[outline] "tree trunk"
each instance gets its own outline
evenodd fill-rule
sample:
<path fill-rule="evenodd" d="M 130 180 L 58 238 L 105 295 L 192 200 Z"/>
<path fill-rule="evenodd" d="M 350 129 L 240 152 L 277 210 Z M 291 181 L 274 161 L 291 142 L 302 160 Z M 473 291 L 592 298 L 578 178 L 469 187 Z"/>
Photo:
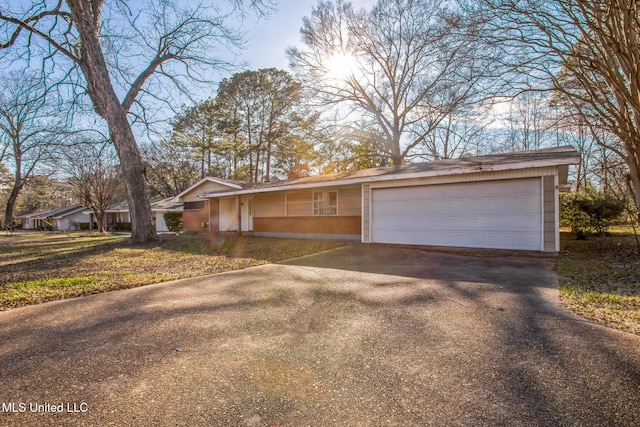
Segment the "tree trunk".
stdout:
<path fill-rule="evenodd" d="M 404 157 L 401 151 L 400 144 L 402 133 L 398 128 L 395 128 L 392 133 L 391 150 L 391 159 L 393 166 L 401 166 L 404 162 Z"/>
<path fill-rule="evenodd" d="M 627 156 L 625 160 L 629 169 L 632 188 L 635 204 L 638 211 L 638 217 L 634 219 L 640 223 L 640 161 L 638 161 L 640 156 L 637 157 L 632 151 L 628 149 L 627 152 Z"/>
<path fill-rule="evenodd" d="M 14 213 L 14 209 L 17 198 L 20 190 L 19 186 L 14 185 L 11 193 L 7 201 L 5 213 L 5 223 L 4 225 L 6 229 L 13 228 Z"/>
<path fill-rule="evenodd" d="M 403 164 L 404 162 L 404 158 L 402 154 L 397 150 L 394 149 L 391 153 L 391 162 L 393 166 L 399 166 Z"/>
<path fill-rule="evenodd" d="M 97 210 L 94 210 L 94 215 L 96 219 L 97 224 L 99 233 L 104 233 L 105 231 L 105 212 L 102 210 L 95 209 Z"/>
<path fill-rule="evenodd" d="M 5 212 L 5 228 L 13 227 L 14 213 L 15 204 L 19 194 L 24 184 L 22 173 L 21 152 L 16 145 L 14 147 L 15 165 L 14 184 L 8 199 Z"/>
<path fill-rule="evenodd" d="M 96 112 L 107 121 L 111 138 L 116 148 L 121 164 L 126 189 L 132 228 L 131 240 L 136 243 L 141 243 L 158 239 L 152 224 L 152 215 L 144 178 L 144 167 L 138 146 L 127 118 L 127 113 L 124 109 L 113 88 L 99 41 L 99 31 L 103 1 L 66 0 L 68 5 L 74 17 L 74 21 L 82 42 L 80 47 L 81 51 L 80 66 L 87 82 L 87 91 L 93 102 Z"/>
<path fill-rule="evenodd" d="M 111 137 L 116 147 L 121 163 L 127 194 L 127 198 L 132 227 L 132 242 L 141 243 L 158 239 L 152 224 L 152 215 L 144 178 L 144 168 L 141 156 L 134 136 L 126 116 L 113 92 L 112 102 L 105 104 L 106 116 L 110 131 Z"/>
<path fill-rule="evenodd" d="M 266 182 L 270 182 L 270 174 L 271 150 L 271 143 L 267 144 L 267 149 L 265 163 L 265 178 Z"/>
<path fill-rule="evenodd" d="M 205 159 L 204 148 L 201 155 L 202 156 L 201 161 L 201 179 L 205 177 L 206 176 L 205 169 Z"/>

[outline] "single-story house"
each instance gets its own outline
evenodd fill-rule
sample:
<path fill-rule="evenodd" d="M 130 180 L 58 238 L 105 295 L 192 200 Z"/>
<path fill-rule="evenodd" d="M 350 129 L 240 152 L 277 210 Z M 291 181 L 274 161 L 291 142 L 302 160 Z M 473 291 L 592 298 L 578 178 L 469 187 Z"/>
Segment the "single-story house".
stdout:
<path fill-rule="evenodd" d="M 259 184 L 251 184 L 214 178 L 205 178 L 177 196 L 176 201 L 184 202 L 183 221 L 185 230 L 234 231 L 260 236 L 347 239 L 368 243 L 374 243 L 505 249 L 557 252 L 559 248 L 559 192 L 568 186 L 568 166 L 579 162 L 579 153 L 572 147 L 553 148 L 374 168 L 351 172 Z"/>
<path fill-rule="evenodd" d="M 150 200 L 151 209 L 157 232 L 165 232 L 169 231 L 164 220 L 164 213 L 168 211 L 182 211 L 182 203 L 174 201 L 173 197 L 168 198 Z M 113 230 L 117 228 L 117 224 L 129 224 L 131 220 L 127 201 L 109 205 L 105 212 L 105 229 L 109 230 Z M 91 211 L 87 211 L 91 219 L 91 224 L 95 223 L 94 215 Z M 124 228 L 129 228 L 125 226 Z"/>
<path fill-rule="evenodd" d="M 80 223 L 88 221 L 88 217 L 84 212 L 87 207 L 79 205 L 70 206 L 52 210 L 41 212 L 22 215 L 16 217 L 24 229 L 36 229 L 69 230 L 78 230 Z"/>

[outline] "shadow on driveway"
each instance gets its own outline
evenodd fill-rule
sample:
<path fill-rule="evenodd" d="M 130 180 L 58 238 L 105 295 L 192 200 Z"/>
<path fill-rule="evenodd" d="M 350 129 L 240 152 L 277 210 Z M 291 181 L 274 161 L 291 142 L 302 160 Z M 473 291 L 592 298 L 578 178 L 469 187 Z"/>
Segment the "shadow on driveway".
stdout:
<path fill-rule="evenodd" d="M 640 337 L 595 326 L 565 311 L 558 303 L 554 259 L 511 256 L 467 256 L 396 247 L 354 245 L 280 264 L 17 309 L 0 313 L 0 403 L 85 403 L 88 412 L 74 413 L 3 412 L 0 416 L 1 425 L 446 425 L 640 425 Z"/>

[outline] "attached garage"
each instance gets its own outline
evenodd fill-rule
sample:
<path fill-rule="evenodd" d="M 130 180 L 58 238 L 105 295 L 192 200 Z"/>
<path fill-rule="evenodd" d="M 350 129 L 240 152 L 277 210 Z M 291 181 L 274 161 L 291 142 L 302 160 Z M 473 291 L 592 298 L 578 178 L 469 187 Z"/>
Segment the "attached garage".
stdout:
<path fill-rule="evenodd" d="M 243 224 L 240 233 L 250 230 L 257 236 L 357 239 L 366 244 L 374 243 L 555 252 L 559 251 L 559 193 L 569 188 L 568 179 L 569 166 L 580 162 L 579 154 L 573 147 L 556 147 L 545 149 L 442 160 L 423 163 L 411 163 L 257 184 L 245 183 L 239 188 L 229 186 L 195 196 L 195 190 L 190 190 L 194 196 L 219 204 L 220 231 L 236 229 L 226 224 Z M 243 226 L 252 222 L 255 227 Z"/>
<path fill-rule="evenodd" d="M 386 243 L 526 250 L 543 250 L 543 186 L 540 178 L 525 179 L 384 188 L 373 189 L 371 195 L 371 242 L 376 243 Z"/>

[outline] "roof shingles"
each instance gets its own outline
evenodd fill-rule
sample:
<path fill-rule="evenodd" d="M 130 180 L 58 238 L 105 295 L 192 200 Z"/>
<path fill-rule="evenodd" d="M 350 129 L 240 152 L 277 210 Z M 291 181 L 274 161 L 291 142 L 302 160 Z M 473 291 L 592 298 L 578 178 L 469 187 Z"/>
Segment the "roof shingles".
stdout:
<path fill-rule="evenodd" d="M 447 159 L 421 163 L 411 163 L 395 166 L 373 168 L 341 173 L 300 178 L 282 181 L 254 184 L 245 184 L 242 190 L 227 190 L 203 195 L 203 197 L 212 197 L 216 195 L 239 194 L 252 192 L 275 191 L 282 188 L 317 184 L 321 187 L 323 183 L 348 181 L 363 182 L 368 179 L 377 180 L 395 179 L 405 175 L 417 174 L 423 176 L 436 175 L 440 173 L 469 173 L 505 167 L 516 169 L 546 162 L 551 162 L 557 165 L 564 165 L 575 164 L 579 158 L 579 153 L 572 147 L 565 146 L 536 150 L 486 155 L 453 159 Z"/>

